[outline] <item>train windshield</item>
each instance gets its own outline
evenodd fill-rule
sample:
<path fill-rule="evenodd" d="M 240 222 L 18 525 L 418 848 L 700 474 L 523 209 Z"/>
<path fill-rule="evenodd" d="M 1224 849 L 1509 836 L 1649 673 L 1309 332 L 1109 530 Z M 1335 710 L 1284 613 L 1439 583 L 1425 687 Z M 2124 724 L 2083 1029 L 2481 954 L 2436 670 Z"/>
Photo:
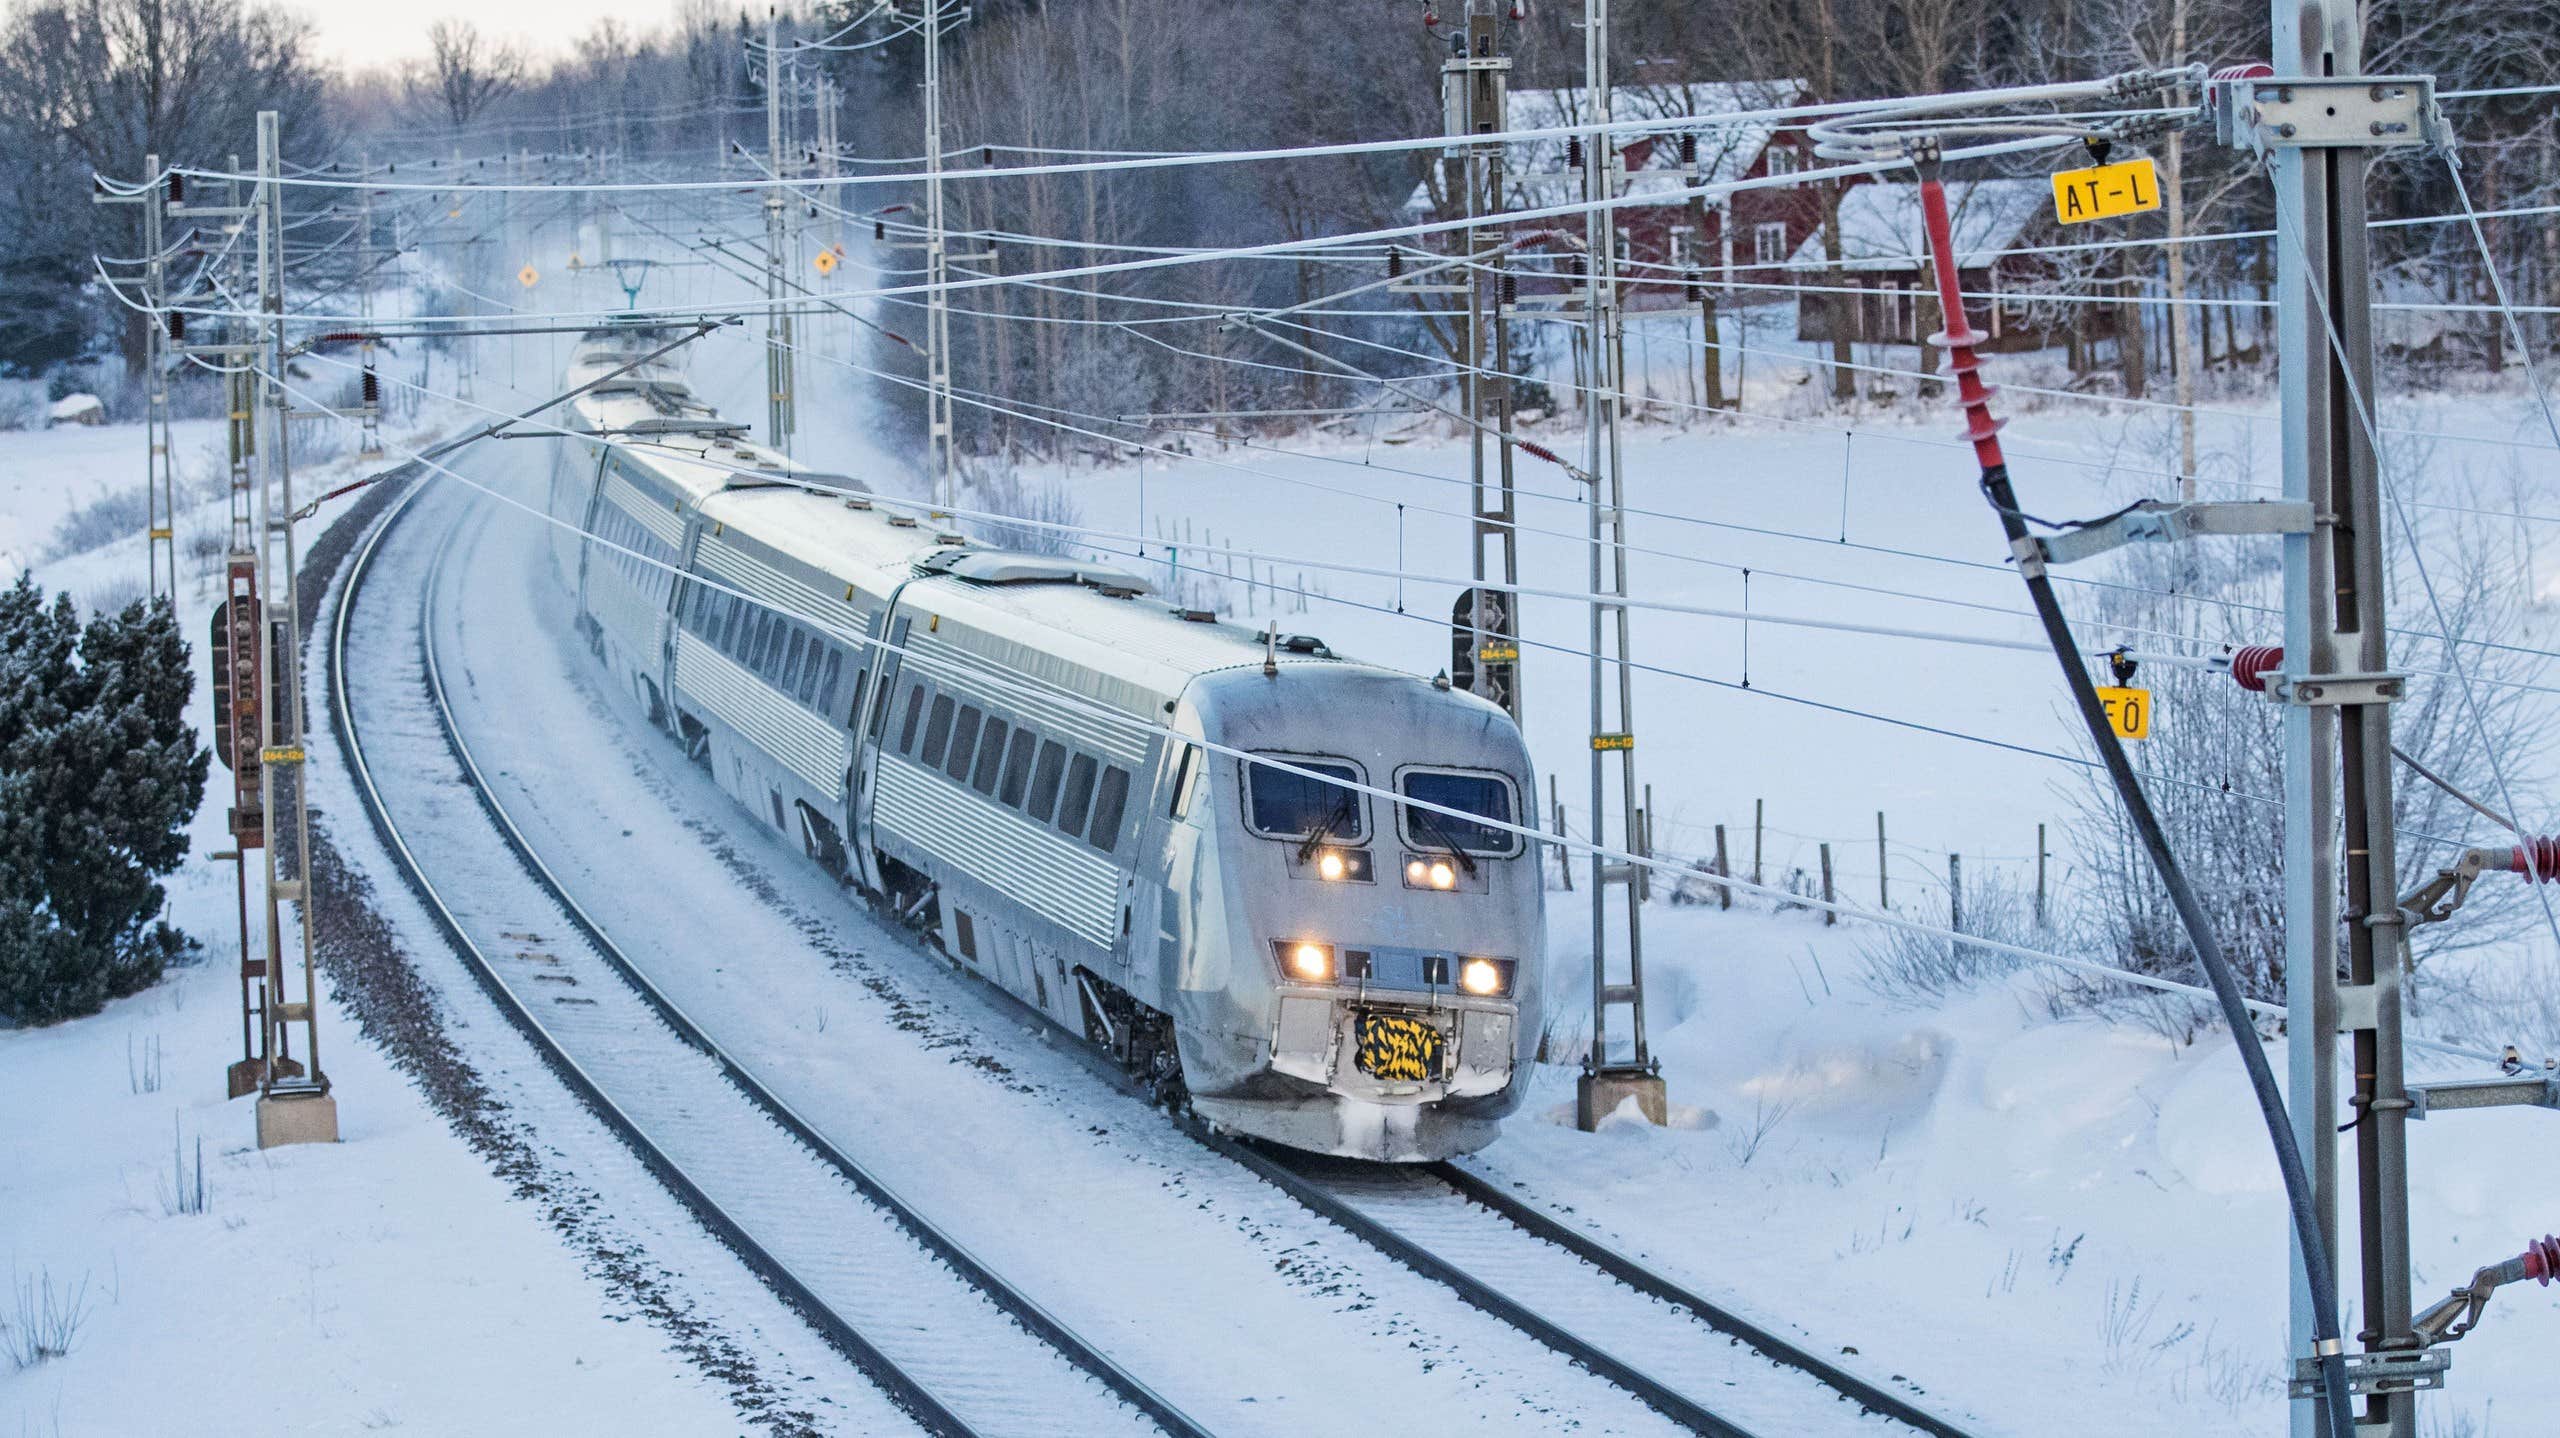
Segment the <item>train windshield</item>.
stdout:
<path fill-rule="evenodd" d="M 1458 849 L 1467 853 L 1500 857 L 1518 852 L 1519 836 L 1492 825 L 1517 823 L 1510 780 L 1491 773 L 1418 770 L 1403 774 L 1399 789 L 1406 798 L 1460 812 L 1455 814 L 1412 808 L 1401 808 L 1403 826 L 1408 842 L 1425 849 Z M 1477 816 L 1492 823 L 1478 822 L 1458 814 Z"/>
<path fill-rule="evenodd" d="M 1302 840 L 1322 830 L 1335 840 L 1356 843 L 1363 835 L 1362 806 L 1358 792 L 1257 762 L 1245 763 L 1249 826 L 1265 837 Z M 1361 781 L 1357 769 L 1344 762 L 1312 759 L 1294 755 L 1277 754 L 1266 756 L 1310 773 L 1355 784 Z"/>

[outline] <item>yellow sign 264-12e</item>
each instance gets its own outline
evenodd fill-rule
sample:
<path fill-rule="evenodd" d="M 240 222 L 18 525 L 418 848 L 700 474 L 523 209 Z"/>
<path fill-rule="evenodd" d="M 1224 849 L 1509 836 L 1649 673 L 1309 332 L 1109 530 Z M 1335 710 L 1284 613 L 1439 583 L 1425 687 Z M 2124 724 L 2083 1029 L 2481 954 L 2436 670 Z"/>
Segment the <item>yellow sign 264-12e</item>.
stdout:
<path fill-rule="evenodd" d="M 2161 198 L 2155 163 L 2146 157 L 2092 167 L 2058 172 L 2051 176 L 2057 218 L 2065 225 L 2159 209 Z"/>
<path fill-rule="evenodd" d="M 2151 691 L 2139 688 L 2099 686 L 2095 691 L 2113 729 L 2120 738 L 2136 740 L 2147 739 L 2149 735 L 2152 705 Z"/>

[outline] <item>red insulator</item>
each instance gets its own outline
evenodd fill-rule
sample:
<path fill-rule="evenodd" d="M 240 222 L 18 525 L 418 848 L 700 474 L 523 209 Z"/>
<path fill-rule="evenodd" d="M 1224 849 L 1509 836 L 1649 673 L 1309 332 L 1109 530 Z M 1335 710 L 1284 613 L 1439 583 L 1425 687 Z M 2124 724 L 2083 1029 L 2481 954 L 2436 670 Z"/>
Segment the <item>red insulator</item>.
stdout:
<path fill-rule="evenodd" d="M 1386 272 L 1389 278 L 1401 277 L 1404 272 L 1403 256 L 1400 248 L 1391 247 L 1387 253 Z"/>
<path fill-rule="evenodd" d="M 1506 307 L 1516 305 L 1518 298 L 1517 276 L 1506 272 L 1499 277 L 1499 302 Z"/>
<path fill-rule="evenodd" d="M 1566 152 L 1565 157 L 1568 168 L 1579 169 L 1584 165 L 1584 150 L 1582 140 L 1577 136 L 1569 136 L 1566 141 Z"/>
<path fill-rule="evenodd" d="M 1680 163 L 1685 168 L 1694 168 L 1698 162 L 1699 152 L 1699 143 L 1697 135 L 1693 133 L 1683 133 L 1679 140 Z"/>
<path fill-rule="evenodd" d="M 2284 651 L 2280 646 L 2243 646 L 2230 657 L 2229 673 L 2238 686 L 2250 692 L 2265 692 L 2265 676 L 2283 663 Z"/>
<path fill-rule="evenodd" d="M 167 179 L 167 201 L 173 204 L 183 204 L 185 196 L 184 177 L 180 174 L 172 172 Z"/>
<path fill-rule="evenodd" d="M 379 379 L 374 369 L 368 365 L 360 373 L 360 389 L 361 403 L 367 406 L 377 405 L 380 400 Z"/>
<path fill-rule="evenodd" d="M 2523 1256 L 2526 1275 L 2547 1286 L 2560 1274 L 2560 1241 L 2546 1235 L 2541 1239 L 2530 1243 Z"/>
<path fill-rule="evenodd" d="M 1439 22 L 1439 18 L 1435 10 L 1426 8 L 1423 19 L 1426 28 L 1436 28 Z"/>
<path fill-rule="evenodd" d="M 2522 843 L 2511 851 L 2514 872 L 2529 874 L 2534 880 L 2544 882 L 2560 881 L 2560 836 L 2525 837 Z"/>
<path fill-rule="evenodd" d="M 166 326 L 169 339 L 174 342 L 184 343 L 186 337 L 185 330 L 185 316 L 183 312 L 172 310 L 166 314 Z"/>
<path fill-rule="evenodd" d="M 2274 73 L 2273 67 L 2263 62 L 2245 62 L 2216 68 L 2210 74 L 2210 79 L 2216 81 L 2237 81 L 2271 77 Z"/>

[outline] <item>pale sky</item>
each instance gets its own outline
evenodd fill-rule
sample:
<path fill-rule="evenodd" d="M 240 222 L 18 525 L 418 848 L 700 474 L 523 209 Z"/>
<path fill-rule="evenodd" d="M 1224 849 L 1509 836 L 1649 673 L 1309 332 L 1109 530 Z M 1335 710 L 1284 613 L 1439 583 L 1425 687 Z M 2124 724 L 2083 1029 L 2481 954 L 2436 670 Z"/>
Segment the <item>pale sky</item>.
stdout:
<path fill-rule="evenodd" d="M 562 51 L 606 10 L 589 0 L 416 0 L 403 4 L 312 3 L 308 0 L 288 0 L 289 5 L 315 22 L 319 52 L 324 59 L 353 69 L 386 66 L 425 56 L 427 27 L 440 17 L 467 20 L 492 35 L 516 40 L 532 53 L 545 56 Z M 616 8 L 612 11 L 635 29 L 645 31 L 661 27 L 673 16 L 673 0 L 643 0 Z"/>

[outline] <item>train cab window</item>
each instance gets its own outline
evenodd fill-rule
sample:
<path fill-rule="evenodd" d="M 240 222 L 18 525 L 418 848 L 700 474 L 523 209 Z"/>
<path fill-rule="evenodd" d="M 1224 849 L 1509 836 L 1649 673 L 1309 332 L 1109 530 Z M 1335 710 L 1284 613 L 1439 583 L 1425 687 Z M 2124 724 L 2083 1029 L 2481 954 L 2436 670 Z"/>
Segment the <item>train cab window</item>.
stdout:
<path fill-rule="evenodd" d="M 847 728 L 856 729 L 860 727 L 864 697 L 868 679 L 868 667 L 857 668 L 848 704 L 845 711 Z"/>
<path fill-rule="evenodd" d="M 1072 838 L 1084 834 L 1087 812 L 1091 804 L 1098 766 L 1090 756 L 1079 753 L 1072 757 L 1065 785 L 1061 793 L 1056 822 L 1058 828 Z"/>
<path fill-rule="evenodd" d="M 1105 769 L 1100 778 L 1087 837 L 1089 843 L 1106 853 L 1116 850 L 1131 777 L 1126 769 L 1116 765 Z"/>
<path fill-rule="evenodd" d="M 1359 769 L 1343 761 L 1314 759 L 1295 755 L 1269 756 L 1323 778 L 1311 778 L 1261 763 L 1245 762 L 1248 823 L 1255 833 L 1276 839 L 1303 840 L 1323 828 L 1333 840 L 1358 844 L 1365 835 L 1364 805 L 1358 792 L 1324 781 L 1330 778 L 1353 784 L 1362 782 Z"/>
<path fill-rule="evenodd" d="M 1411 769 L 1400 776 L 1399 787 L 1404 797 L 1446 807 L 1499 824 L 1517 823 L 1511 781 L 1494 773 Z M 1422 849 L 1461 849 L 1472 854 L 1505 858 L 1520 851 L 1520 836 L 1486 824 L 1448 814 L 1399 806 L 1400 821 L 1407 843 Z"/>
<path fill-rule="evenodd" d="M 1037 736 L 1027 729 L 1018 727 L 1013 732 L 1009 751 L 1006 757 L 999 801 L 1017 809 L 1022 807 L 1038 742 Z"/>
<path fill-rule="evenodd" d="M 912 754 L 925 699 L 923 684 L 919 683 L 911 686 L 898 744 L 899 753 Z"/>
<path fill-rule="evenodd" d="M 1002 767 L 1009 727 L 1006 721 L 991 716 L 986 721 L 970 779 L 972 786 L 983 794 L 992 796 L 995 792 L 998 777 Z"/>
<path fill-rule="evenodd" d="M 954 724 L 945 768 L 951 778 L 965 782 L 968 777 L 982 718 L 981 712 L 975 705 L 962 705 Z"/>
<path fill-rule="evenodd" d="M 1041 745 L 1030 788 L 1027 814 L 1035 821 L 1048 822 L 1054 809 L 1065 768 L 1066 752 L 1062 745 L 1054 741 L 1044 740 Z"/>
<path fill-rule="evenodd" d="M 915 756 L 920 763 L 930 768 L 939 766 L 950 731 L 955 702 L 947 695 L 936 695 L 932 702 L 921 748 Z"/>
<path fill-rule="evenodd" d="M 1197 746 L 1186 745 L 1183 750 L 1173 783 L 1168 808 L 1168 816 L 1177 819 L 1187 817 L 1191 806 L 1192 789 L 1201 753 Z"/>

